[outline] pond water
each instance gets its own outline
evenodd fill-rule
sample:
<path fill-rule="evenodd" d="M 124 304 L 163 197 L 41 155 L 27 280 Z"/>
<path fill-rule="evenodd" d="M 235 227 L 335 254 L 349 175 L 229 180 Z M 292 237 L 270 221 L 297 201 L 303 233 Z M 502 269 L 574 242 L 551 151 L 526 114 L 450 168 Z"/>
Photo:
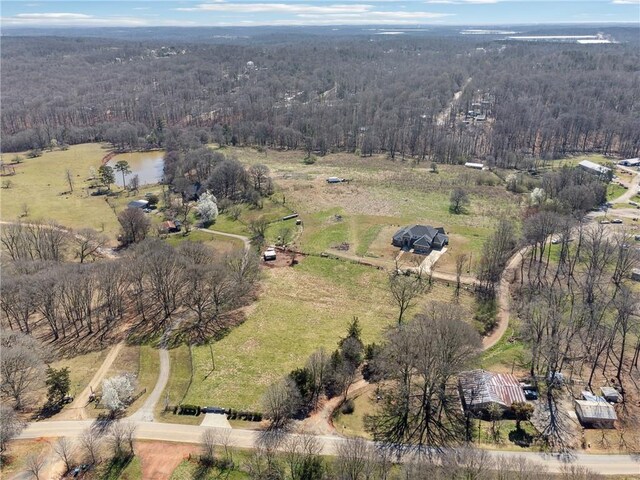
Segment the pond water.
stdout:
<path fill-rule="evenodd" d="M 140 185 L 159 183 L 163 179 L 164 155 L 164 151 L 154 151 L 150 152 L 142 152 L 119 154 L 113 157 L 107 164 L 113 168 L 118 161 L 124 160 L 128 162 L 132 173 L 125 176 L 127 184 L 136 174 L 139 176 Z M 122 173 L 115 171 L 115 176 L 116 182 L 118 186 L 122 186 Z"/>

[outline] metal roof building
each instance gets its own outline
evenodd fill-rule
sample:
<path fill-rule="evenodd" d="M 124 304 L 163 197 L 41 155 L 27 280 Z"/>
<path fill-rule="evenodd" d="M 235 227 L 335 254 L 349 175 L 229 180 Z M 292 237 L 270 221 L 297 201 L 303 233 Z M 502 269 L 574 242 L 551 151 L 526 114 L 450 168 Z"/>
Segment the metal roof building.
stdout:
<path fill-rule="evenodd" d="M 597 397 L 597 400 L 575 400 L 575 407 L 578 418 L 583 425 L 600 427 L 613 428 L 617 417 L 615 410 L 612 405 L 607 402 L 601 397 Z"/>
<path fill-rule="evenodd" d="M 464 408 L 474 411 L 485 410 L 492 404 L 496 404 L 505 409 L 509 409 L 514 402 L 526 402 L 523 390 L 519 382 L 514 375 L 495 373 L 482 370 L 472 370 L 474 371 L 460 372 L 458 379 L 459 387 Z"/>
<path fill-rule="evenodd" d="M 600 175 L 607 175 L 612 169 L 605 167 L 601 165 L 587 160 L 584 160 L 579 163 L 579 167 L 588 172 L 593 174 Z"/>

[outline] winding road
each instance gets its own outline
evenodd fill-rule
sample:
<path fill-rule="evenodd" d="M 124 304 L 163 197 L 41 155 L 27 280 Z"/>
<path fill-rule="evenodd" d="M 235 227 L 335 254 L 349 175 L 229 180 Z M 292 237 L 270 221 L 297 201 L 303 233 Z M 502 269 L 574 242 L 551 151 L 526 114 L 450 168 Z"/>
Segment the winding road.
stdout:
<path fill-rule="evenodd" d="M 206 427 L 154 422 L 154 409 L 168 381 L 170 369 L 169 355 L 166 349 L 160 348 L 160 372 L 155 387 L 141 408 L 127 419 L 136 425 L 135 437 L 140 440 L 149 440 L 188 443 L 199 443 Z M 578 453 L 571 456 L 571 461 L 596 473 L 611 475 L 640 475 L 640 457 L 629 455 L 602 455 Z M 509 303 L 509 288 L 515 271 L 522 260 L 525 251 L 520 250 L 510 259 L 501 279 L 498 296 L 499 302 L 499 321 L 496 330 L 483 340 L 483 349 L 489 349 L 498 342 L 508 328 L 510 312 Z M 64 437 L 76 438 L 87 428 L 93 426 L 93 420 L 61 420 L 30 423 L 18 438 L 23 439 L 32 439 Z M 489 451 L 488 454 L 498 463 L 518 457 L 523 457 L 536 464 L 546 466 L 551 472 L 558 472 L 567 464 L 567 459 L 555 455 L 529 452 Z M 241 448 L 253 448 L 261 433 L 253 430 L 232 429 L 230 438 L 233 446 Z M 338 446 L 347 439 L 336 435 L 316 435 L 322 447 L 322 455 L 335 455 Z M 99 383 L 118 353 L 122 344 L 114 346 L 92 380 L 91 385 Z M 198 230 L 241 240 L 246 251 L 250 250 L 250 240 L 245 236 L 199 228 Z M 640 176 L 636 175 L 632 180 L 630 190 L 617 199 L 615 203 L 629 202 L 640 183 Z M 76 399 L 72 405 L 80 409 L 89 397 L 86 389 Z M 433 278 L 455 282 L 455 275 L 433 272 Z M 474 279 L 470 277 L 462 279 L 464 283 L 473 283 Z M 628 213 L 624 210 L 615 210 L 617 214 Z M 25 478 L 23 474 L 18 474 L 13 478 Z M 629 215 L 637 212 L 631 209 Z"/>

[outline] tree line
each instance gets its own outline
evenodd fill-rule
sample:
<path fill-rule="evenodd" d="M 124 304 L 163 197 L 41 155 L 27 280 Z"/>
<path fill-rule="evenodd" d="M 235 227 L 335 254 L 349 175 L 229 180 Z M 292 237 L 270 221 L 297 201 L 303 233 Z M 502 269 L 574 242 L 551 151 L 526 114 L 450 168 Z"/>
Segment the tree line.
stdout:
<path fill-rule="evenodd" d="M 554 158 L 577 152 L 595 152 L 636 157 L 640 148 L 637 108 L 638 100 L 637 76 L 638 54 L 633 44 L 622 43 L 613 45 L 520 44 L 455 37 L 410 36 L 369 41 L 368 37 L 335 38 L 302 36 L 273 43 L 256 40 L 214 46 L 195 43 L 174 46 L 176 54 L 158 60 L 158 44 L 117 40 L 31 37 L 6 37 L 2 53 L 3 71 L 2 151 L 19 151 L 94 141 L 110 141 L 116 150 L 164 147 L 185 128 L 194 139 L 226 145 L 248 145 L 284 149 L 303 149 L 323 154 L 332 151 L 356 152 L 365 155 L 381 152 L 393 159 L 410 157 L 454 164 L 474 157 L 509 168 L 533 157 Z M 464 124 L 462 117 L 479 98 L 489 98 L 487 121 Z M 443 122 L 439 119 L 457 91 L 464 90 Z M 25 69 L 39 74 L 24 76 Z"/>

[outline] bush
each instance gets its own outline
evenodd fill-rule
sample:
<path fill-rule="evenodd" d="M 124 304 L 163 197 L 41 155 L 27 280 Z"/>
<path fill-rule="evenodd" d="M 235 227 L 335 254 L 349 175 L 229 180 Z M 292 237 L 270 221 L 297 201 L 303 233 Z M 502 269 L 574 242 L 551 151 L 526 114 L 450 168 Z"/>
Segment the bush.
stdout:
<path fill-rule="evenodd" d="M 342 404 L 340 408 L 340 412 L 345 415 L 349 415 L 353 413 L 355 409 L 355 404 L 353 400 L 352 399 L 348 399 Z"/>
<path fill-rule="evenodd" d="M 177 409 L 177 414 L 182 415 L 187 415 L 198 416 L 200 413 L 200 407 L 195 405 L 183 404 L 184 405 L 180 405 Z"/>
<path fill-rule="evenodd" d="M 303 159 L 302 163 L 306 165 L 311 165 L 316 163 L 317 159 L 314 155 L 308 155 Z"/>
<path fill-rule="evenodd" d="M 495 299 L 487 299 L 479 302 L 474 318 L 483 325 L 483 334 L 490 334 L 497 325 L 497 305 Z"/>

